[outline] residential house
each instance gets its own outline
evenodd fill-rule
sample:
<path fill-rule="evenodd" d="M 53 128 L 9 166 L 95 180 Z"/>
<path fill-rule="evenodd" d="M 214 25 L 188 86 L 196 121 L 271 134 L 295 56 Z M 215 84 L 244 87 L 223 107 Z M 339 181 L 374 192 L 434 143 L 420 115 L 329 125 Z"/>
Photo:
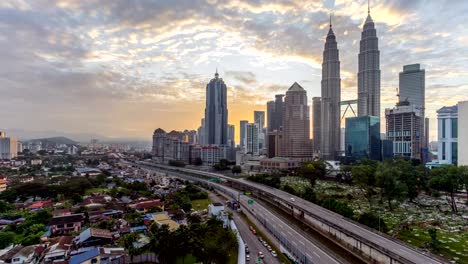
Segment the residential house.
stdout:
<path fill-rule="evenodd" d="M 168 225 L 170 230 L 173 231 L 178 229 L 180 225 L 176 222 L 170 219 L 167 213 L 163 212 L 159 213 L 155 213 L 153 216 L 153 220 L 159 225 L 157 226 Z"/>
<path fill-rule="evenodd" d="M 69 261 L 69 264 L 92 264 L 96 263 L 96 264 L 100 263 L 100 249 L 98 248 L 94 248 L 90 250 L 85 252 L 71 257 Z"/>
<path fill-rule="evenodd" d="M 52 236 L 55 235 L 59 235 L 68 234 L 71 232 L 80 232 L 81 229 L 84 224 L 84 220 L 85 220 L 84 214 L 74 214 L 70 215 L 58 216 L 52 218 L 49 222 L 49 228 Z"/>
<path fill-rule="evenodd" d="M 73 237 L 71 236 L 62 236 L 55 239 L 53 240 L 56 242 L 51 242 L 50 246 L 49 246 L 44 250 L 42 263 L 46 264 L 60 262 L 60 261 L 64 261 L 68 258 L 73 242 Z"/>
<path fill-rule="evenodd" d="M 31 246 L 27 246 L 20 249 L 17 253 L 13 255 L 11 260 L 11 264 L 29 264 L 36 263 L 37 259 L 37 257 L 35 253 L 35 248 L 38 246 L 32 245 Z"/>
<path fill-rule="evenodd" d="M 40 201 L 32 204 L 29 206 L 28 207 L 29 210 L 34 211 L 43 210 L 41 209 L 49 208 L 53 207 L 54 203 L 50 200 L 43 200 L 45 201 Z"/>
<path fill-rule="evenodd" d="M 89 228 L 83 231 L 82 231 L 80 235 L 76 238 L 76 244 L 82 247 L 99 246 L 101 246 L 106 245 L 111 243 L 113 239 L 113 237 L 110 231 L 109 230 L 94 228 Z"/>
<path fill-rule="evenodd" d="M 8 181 L 4 179 L 0 179 L 0 192 L 2 192 L 6 190 L 7 189 Z"/>
<path fill-rule="evenodd" d="M 145 213 L 150 209 L 156 207 L 158 207 L 164 210 L 164 203 L 162 202 L 158 199 L 154 200 L 151 200 L 143 201 L 128 205 L 130 206 L 128 207 L 136 210 L 136 211 L 141 213 Z"/>
<path fill-rule="evenodd" d="M 213 203 L 208 206 L 208 211 L 209 215 L 216 217 L 220 215 L 224 210 L 225 209 L 222 203 Z"/>

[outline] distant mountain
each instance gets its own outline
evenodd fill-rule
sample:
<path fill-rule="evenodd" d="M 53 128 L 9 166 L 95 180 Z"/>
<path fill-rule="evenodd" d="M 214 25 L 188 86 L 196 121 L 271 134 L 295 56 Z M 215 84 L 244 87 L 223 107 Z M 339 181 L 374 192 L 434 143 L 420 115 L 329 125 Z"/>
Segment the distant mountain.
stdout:
<path fill-rule="evenodd" d="M 66 137 L 49 137 L 51 138 L 33 139 L 28 141 L 33 142 L 42 142 L 42 144 L 62 144 L 71 145 L 79 143 L 75 141 Z"/>

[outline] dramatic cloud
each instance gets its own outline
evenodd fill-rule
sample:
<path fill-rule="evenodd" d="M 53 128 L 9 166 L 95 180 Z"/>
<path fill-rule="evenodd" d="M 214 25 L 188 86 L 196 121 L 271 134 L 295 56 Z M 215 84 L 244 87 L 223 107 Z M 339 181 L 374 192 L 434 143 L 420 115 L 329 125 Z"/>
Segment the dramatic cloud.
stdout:
<path fill-rule="evenodd" d="M 340 51 L 343 100 L 356 98 L 357 57 L 362 24 L 367 14 L 367 1 L 343 0 L 308 1 L 298 0 L 174 0 L 170 1 L 90 0 L 86 1 L 6 0 L 0 2 L 0 106 L 1 129 L 48 130 L 97 134 L 115 137 L 136 137 L 148 139 L 154 128 L 177 129 L 194 129 L 198 127 L 204 111 L 205 84 L 212 78 L 216 67 L 228 86 L 229 122 L 237 126 L 240 119 L 253 119 L 253 110 L 265 110 L 265 103 L 297 81 L 307 90 L 309 99 L 320 94 L 322 52 L 330 14 L 333 13 L 333 25 Z M 370 11 L 376 24 L 381 54 L 382 86 L 382 108 L 391 107 L 395 104 L 399 73 L 405 64 L 421 63 L 426 70 L 427 113 L 431 119 L 431 140 L 435 138 L 435 110 L 443 106 L 468 99 L 468 76 L 466 56 L 468 52 L 468 30 L 465 25 L 468 6 L 465 1 L 374 0 Z"/>

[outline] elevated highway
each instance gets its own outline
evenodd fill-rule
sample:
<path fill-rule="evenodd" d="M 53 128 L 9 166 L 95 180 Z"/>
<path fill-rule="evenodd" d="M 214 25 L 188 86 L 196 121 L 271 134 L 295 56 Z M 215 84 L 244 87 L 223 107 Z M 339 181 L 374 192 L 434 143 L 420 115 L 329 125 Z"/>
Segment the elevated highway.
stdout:
<path fill-rule="evenodd" d="M 212 181 L 217 181 L 241 191 L 249 191 L 256 197 L 289 211 L 295 217 L 315 230 L 358 257 L 368 262 L 377 263 L 405 263 L 412 264 L 421 263 L 428 264 L 449 263 L 440 258 L 419 250 L 391 237 L 360 224 L 319 206 L 280 190 L 263 185 L 240 179 L 235 179 L 219 174 L 183 168 L 180 168 L 146 162 L 139 162 L 138 164 L 155 168 L 164 171 L 181 173 L 189 176 Z"/>

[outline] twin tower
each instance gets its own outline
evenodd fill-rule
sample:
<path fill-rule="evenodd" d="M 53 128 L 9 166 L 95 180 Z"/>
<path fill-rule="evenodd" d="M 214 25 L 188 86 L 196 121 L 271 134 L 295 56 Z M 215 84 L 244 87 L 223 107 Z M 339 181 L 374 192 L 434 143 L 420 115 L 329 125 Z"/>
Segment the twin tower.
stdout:
<path fill-rule="evenodd" d="M 322 72 L 320 114 L 314 122 L 314 146 L 315 151 L 319 152 L 321 157 L 329 160 L 334 159 L 340 154 L 341 114 L 341 88 L 340 67 L 339 52 L 335 35 L 332 28 L 331 17 L 330 20 L 330 27 L 326 39 L 323 55 Z M 368 10 L 368 15 L 361 34 L 360 48 L 358 60 L 358 116 L 375 116 L 380 117 L 380 53 L 378 49 L 378 40 L 374 23 Z"/>

